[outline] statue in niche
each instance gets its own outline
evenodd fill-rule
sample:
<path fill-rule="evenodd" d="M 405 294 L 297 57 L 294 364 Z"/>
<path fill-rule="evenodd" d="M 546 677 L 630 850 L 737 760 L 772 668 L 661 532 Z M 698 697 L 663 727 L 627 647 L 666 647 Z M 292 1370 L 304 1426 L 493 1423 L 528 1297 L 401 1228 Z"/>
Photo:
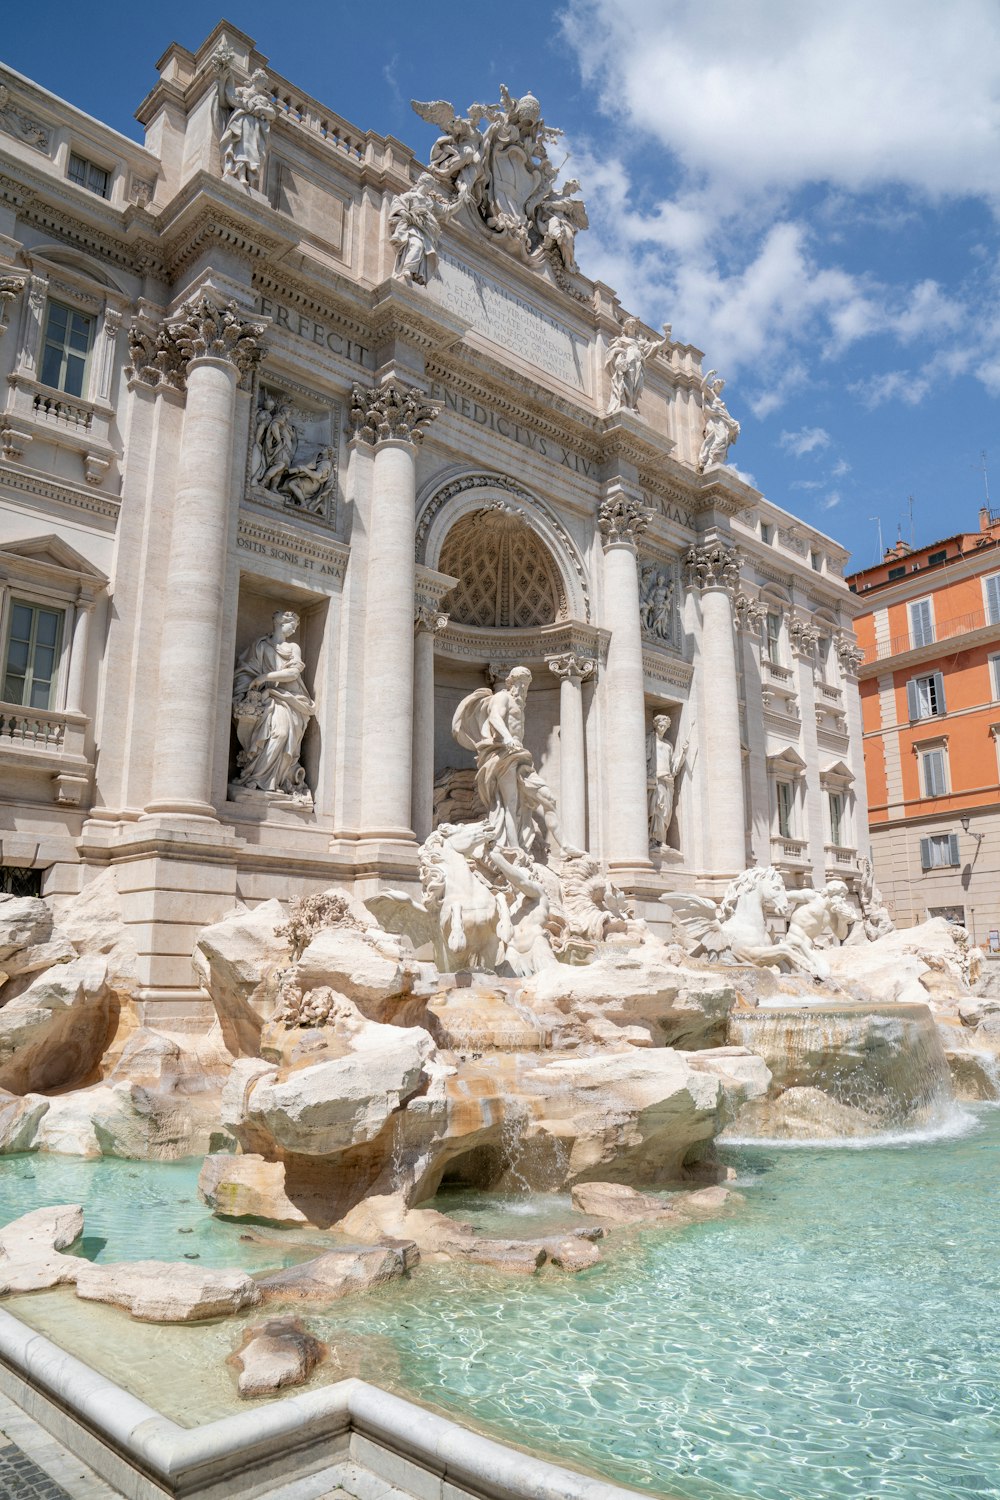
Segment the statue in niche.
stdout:
<path fill-rule="evenodd" d="M 672 720 L 665 713 L 654 717 L 653 727 L 647 736 L 647 784 L 649 835 L 651 847 L 660 848 L 667 846 L 667 836 L 674 813 L 676 786 L 685 766 L 689 741 L 676 747 L 667 739 Z"/>
<path fill-rule="evenodd" d="M 657 567 L 655 563 L 645 562 L 640 565 L 639 574 L 640 606 L 640 621 L 643 634 L 669 643 L 673 638 L 674 580 L 666 570 Z"/>
<path fill-rule="evenodd" d="M 215 53 L 213 60 L 219 73 L 218 94 L 220 107 L 228 113 L 220 137 L 223 159 L 222 172 L 224 178 L 234 179 L 248 189 L 260 190 L 263 170 L 268 148 L 271 122 L 278 116 L 272 93 L 265 71 L 257 69 L 245 85 L 237 84 L 232 71 L 233 52 L 224 46 Z"/>
<path fill-rule="evenodd" d="M 639 411 L 639 399 L 643 389 L 646 363 L 658 351 L 670 343 L 671 325 L 664 325 L 664 337 L 658 341 L 641 336 L 639 320 L 631 316 L 625 320 L 620 333 L 609 346 L 604 366 L 611 372 L 611 389 L 607 415 L 612 415 L 621 410 Z"/>
<path fill-rule="evenodd" d="M 529 855 L 550 845 L 567 857 L 583 852 L 566 845 L 558 830 L 555 796 L 536 770 L 530 752 L 524 747 L 525 703 L 532 672 L 524 666 L 515 666 L 507 675 L 502 689 L 479 688 L 460 703 L 453 718 L 452 733 L 459 744 L 475 752 L 477 759 L 476 792 L 487 812 L 487 825 L 496 843 L 505 849 L 521 849 Z"/>
<path fill-rule="evenodd" d="M 435 178 L 429 173 L 422 173 L 414 187 L 391 199 L 388 222 L 390 243 L 396 248 L 396 260 L 393 275 L 396 279 L 424 286 L 435 270 L 437 258 L 437 246 L 444 223 L 456 213 L 462 202 L 459 198 L 450 203 L 434 190 Z"/>
<path fill-rule="evenodd" d="M 304 664 L 299 645 L 292 639 L 299 627 L 299 617 L 294 611 L 277 611 L 272 618 L 273 632 L 256 640 L 238 659 L 234 678 L 233 715 L 239 743 L 237 789 L 290 797 L 309 804 L 311 797 L 299 757 L 304 732 L 316 708 L 303 682 Z"/>
<path fill-rule="evenodd" d="M 557 252 L 566 271 L 575 272 L 579 270 L 575 256 L 575 241 L 578 230 L 589 228 L 589 220 L 584 202 L 572 196 L 580 191 L 580 184 L 574 178 L 565 183 L 562 189 L 546 197 L 536 210 L 536 220 L 543 245 Z"/>
<path fill-rule="evenodd" d="M 698 472 L 703 472 L 713 465 L 724 464 L 730 447 L 735 443 L 740 433 L 740 425 L 730 414 L 721 396 L 725 383 L 713 369 L 701 381 L 704 420 L 703 439 L 698 461 Z"/>

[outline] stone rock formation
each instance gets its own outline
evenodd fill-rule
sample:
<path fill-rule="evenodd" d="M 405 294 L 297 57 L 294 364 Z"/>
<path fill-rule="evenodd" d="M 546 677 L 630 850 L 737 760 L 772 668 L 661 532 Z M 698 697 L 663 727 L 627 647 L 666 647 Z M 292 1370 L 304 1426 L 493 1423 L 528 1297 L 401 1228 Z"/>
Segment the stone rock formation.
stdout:
<path fill-rule="evenodd" d="M 260 1302 L 263 1294 L 251 1277 L 242 1271 L 207 1269 L 187 1264 L 150 1260 L 102 1265 L 80 1260 L 76 1278 L 77 1294 L 82 1299 L 110 1303 L 126 1308 L 139 1321 L 175 1323 L 198 1321 L 230 1315 Z"/>
<path fill-rule="evenodd" d="M 59 1253 L 77 1241 L 83 1232 L 83 1209 L 77 1205 L 62 1205 L 33 1210 L 0 1229 L 0 1295 L 39 1290 L 76 1281 L 80 1268 L 88 1264 L 77 1257 Z"/>
<path fill-rule="evenodd" d="M 230 1357 L 230 1362 L 239 1370 L 238 1387 L 240 1396 L 248 1398 L 265 1395 L 279 1389 L 303 1384 L 326 1355 L 326 1348 L 295 1317 L 272 1318 L 247 1330 L 243 1343 Z"/>

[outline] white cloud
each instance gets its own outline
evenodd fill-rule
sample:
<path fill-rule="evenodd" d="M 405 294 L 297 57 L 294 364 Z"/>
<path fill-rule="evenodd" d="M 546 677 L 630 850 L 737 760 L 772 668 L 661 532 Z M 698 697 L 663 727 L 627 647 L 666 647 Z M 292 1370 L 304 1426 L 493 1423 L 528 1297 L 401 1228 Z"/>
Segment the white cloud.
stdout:
<path fill-rule="evenodd" d="M 714 0 L 709 10 L 697 0 L 570 0 L 562 24 L 602 110 L 653 136 L 674 153 L 689 173 L 709 178 L 735 197 L 777 186 L 788 191 L 818 181 L 855 193 L 898 183 L 929 195 L 986 194 L 1000 199 L 1000 10 L 992 0 L 842 0 L 835 6 L 804 5 L 790 0 L 748 6 L 745 0 Z"/>
<path fill-rule="evenodd" d="M 780 434 L 779 445 L 793 457 L 802 457 L 829 446 L 831 440 L 828 432 L 821 427 L 812 427 L 793 432 L 786 430 Z"/>
<path fill-rule="evenodd" d="M 846 0 L 826 9 L 785 0 L 749 7 L 744 0 L 714 0 L 710 11 L 695 0 L 569 0 L 561 22 L 598 108 L 614 122 L 616 150 L 574 142 L 574 170 L 584 184 L 593 231 L 578 246 L 586 273 L 615 287 L 624 303 L 655 326 L 669 318 L 676 338 L 696 343 L 730 380 L 731 406 L 763 421 L 812 384 L 818 371 L 864 343 L 877 341 L 889 373 L 845 386 L 870 407 L 893 399 L 916 405 L 937 382 L 970 371 L 992 392 L 1000 392 L 1000 287 L 975 289 L 926 276 L 901 277 L 895 268 L 901 239 L 929 208 L 963 197 L 979 198 L 1000 214 L 1000 7 L 992 0 Z M 877 236 L 886 238 L 891 252 L 878 260 Z M 923 356 L 914 370 L 904 368 L 916 346 Z M 900 349 L 898 360 L 886 356 L 885 343 Z M 872 258 L 859 264 L 858 244 Z M 972 237 L 961 254 L 975 255 Z"/>
<path fill-rule="evenodd" d="M 826 481 L 821 479 L 811 480 L 801 480 L 795 480 L 790 482 L 788 487 L 792 490 L 811 491 L 822 489 L 826 486 Z"/>
<path fill-rule="evenodd" d="M 837 508 L 841 503 L 842 497 L 839 491 L 833 490 L 826 497 L 818 502 L 819 509 L 823 511 L 828 511 Z"/>
<path fill-rule="evenodd" d="M 842 477 L 851 471 L 852 466 L 845 458 L 841 458 L 836 461 L 831 472 L 832 478 L 838 478 Z"/>

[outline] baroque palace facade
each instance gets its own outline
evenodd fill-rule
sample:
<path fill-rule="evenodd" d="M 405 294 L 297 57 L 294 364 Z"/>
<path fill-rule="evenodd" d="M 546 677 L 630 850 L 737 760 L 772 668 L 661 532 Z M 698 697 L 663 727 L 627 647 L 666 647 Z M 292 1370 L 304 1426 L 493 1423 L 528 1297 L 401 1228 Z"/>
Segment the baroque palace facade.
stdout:
<path fill-rule="evenodd" d="M 5 881 L 68 895 L 111 866 L 141 958 L 145 1000 L 179 1016 L 198 996 L 190 958 L 195 932 L 234 906 L 342 885 L 365 897 L 387 886 L 419 891 L 419 845 L 437 823 L 476 815 L 475 750 L 455 710 L 518 668 L 524 730 L 543 789 L 555 792 L 564 845 L 590 849 L 648 917 L 664 890 L 718 894 L 748 863 L 777 864 L 789 886 L 854 880 L 868 838 L 853 616 L 842 548 L 760 496 L 725 460 L 739 430 L 698 350 L 628 318 L 612 290 L 578 271 L 574 241 L 588 221 L 575 182 L 558 186 L 545 145 L 554 138 L 530 94 L 458 115 L 442 102 L 416 106 L 441 131 L 425 170 L 399 141 L 355 129 L 272 71 L 249 38 L 222 22 L 195 53 L 172 44 L 140 109 L 142 147 L 10 71 L 0 76 L 0 351 L 6 406 L 0 417 L 0 615 L 4 676 L 0 714 L 0 855 Z"/>

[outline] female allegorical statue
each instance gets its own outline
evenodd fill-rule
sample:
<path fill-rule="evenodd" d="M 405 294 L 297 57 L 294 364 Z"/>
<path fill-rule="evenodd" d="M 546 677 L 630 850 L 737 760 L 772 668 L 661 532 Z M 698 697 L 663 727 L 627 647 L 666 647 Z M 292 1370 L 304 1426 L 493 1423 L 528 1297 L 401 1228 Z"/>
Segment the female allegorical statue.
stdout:
<path fill-rule="evenodd" d="M 256 640 L 238 659 L 234 681 L 233 712 L 239 745 L 237 786 L 309 800 L 309 794 L 299 756 L 303 735 L 316 707 L 303 682 L 304 663 L 298 644 L 291 639 L 300 625 L 298 617 L 293 611 L 278 611 L 273 616 L 273 632 Z"/>

